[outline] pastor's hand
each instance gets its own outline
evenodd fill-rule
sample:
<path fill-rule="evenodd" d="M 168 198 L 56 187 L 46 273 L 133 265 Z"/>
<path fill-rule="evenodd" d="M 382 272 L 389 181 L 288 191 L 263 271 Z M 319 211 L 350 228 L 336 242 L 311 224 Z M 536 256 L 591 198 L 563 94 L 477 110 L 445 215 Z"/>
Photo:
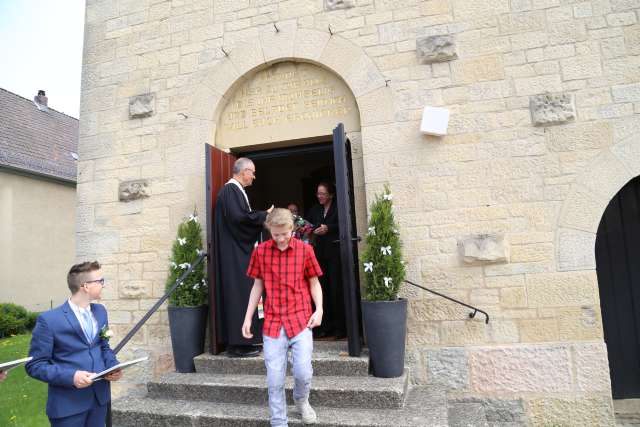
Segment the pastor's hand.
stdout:
<path fill-rule="evenodd" d="M 79 370 L 75 372 L 73 380 L 74 386 L 79 389 L 85 388 L 91 385 L 92 384 L 92 380 L 90 378 L 93 374 L 89 372 L 85 371 L 81 371 Z"/>
<path fill-rule="evenodd" d="M 4 381 L 7 377 L 7 371 L 0 371 L 0 382 Z"/>
<path fill-rule="evenodd" d="M 313 231 L 314 234 L 319 235 L 323 235 L 327 234 L 328 230 L 328 226 L 325 224 L 323 224 L 317 228 Z"/>
<path fill-rule="evenodd" d="M 117 370 L 112 372 L 106 375 L 105 376 L 104 378 L 108 381 L 117 381 L 122 378 L 123 374 L 122 368 Z"/>
<path fill-rule="evenodd" d="M 242 334 L 244 338 L 249 339 L 253 338 L 253 335 L 251 331 L 251 321 L 249 320 L 250 321 L 245 321 L 242 326 Z"/>
<path fill-rule="evenodd" d="M 271 205 L 269 209 L 266 210 L 266 211 L 268 214 L 272 212 L 274 208 L 274 205 Z"/>
<path fill-rule="evenodd" d="M 323 312 L 321 309 L 315 311 L 310 318 L 307 325 L 308 328 L 312 329 L 321 325 L 322 322 Z"/>

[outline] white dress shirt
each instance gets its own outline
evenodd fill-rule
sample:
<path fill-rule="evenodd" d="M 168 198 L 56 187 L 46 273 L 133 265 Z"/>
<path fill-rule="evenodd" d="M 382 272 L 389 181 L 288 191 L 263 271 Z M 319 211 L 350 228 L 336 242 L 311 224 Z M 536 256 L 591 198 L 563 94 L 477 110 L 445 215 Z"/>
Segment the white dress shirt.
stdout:
<path fill-rule="evenodd" d="M 251 208 L 248 197 L 244 189 L 244 188 L 239 181 L 235 180 L 234 178 L 230 178 L 228 182 L 226 183 L 230 183 L 235 185 L 241 190 L 244 197 L 246 201 L 248 206 L 249 206 L 249 210 L 251 210 Z"/>
<path fill-rule="evenodd" d="M 84 311 L 88 311 L 91 316 L 90 318 L 92 319 L 94 334 L 95 339 L 95 334 L 99 333 L 98 328 L 98 323 L 93 314 L 91 310 L 90 304 L 87 308 L 82 308 L 75 304 L 69 298 L 68 302 L 70 306 L 82 328 L 83 322 L 81 313 Z"/>

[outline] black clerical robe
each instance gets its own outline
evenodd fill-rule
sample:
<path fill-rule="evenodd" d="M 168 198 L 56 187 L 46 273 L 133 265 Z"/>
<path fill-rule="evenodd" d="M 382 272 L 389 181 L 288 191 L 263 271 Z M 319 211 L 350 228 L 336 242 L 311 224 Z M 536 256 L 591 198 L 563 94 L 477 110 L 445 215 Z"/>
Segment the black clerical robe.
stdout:
<path fill-rule="evenodd" d="M 216 299 L 216 322 L 218 333 L 222 341 L 228 345 L 244 345 L 262 343 L 262 321 L 258 321 L 256 309 L 252 325 L 253 339 L 248 340 L 243 337 L 241 331 L 253 282 L 253 279 L 247 276 L 247 271 L 254 244 L 258 239 L 267 214 L 265 211 L 252 211 L 240 188 L 232 183 L 227 183 L 218 194 L 215 209 L 214 231 L 215 253 L 215 281 L 217 290 Z"/>

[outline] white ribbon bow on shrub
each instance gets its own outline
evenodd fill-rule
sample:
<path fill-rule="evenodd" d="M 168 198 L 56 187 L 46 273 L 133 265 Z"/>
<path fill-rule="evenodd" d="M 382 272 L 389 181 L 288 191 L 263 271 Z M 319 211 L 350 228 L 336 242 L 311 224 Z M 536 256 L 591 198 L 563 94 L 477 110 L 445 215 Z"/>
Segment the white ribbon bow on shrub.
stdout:
<path fill-rule="evenodd" d="M 380 248 L 383 255 L 391 255 L 391 246 L 384 246 Z"/>

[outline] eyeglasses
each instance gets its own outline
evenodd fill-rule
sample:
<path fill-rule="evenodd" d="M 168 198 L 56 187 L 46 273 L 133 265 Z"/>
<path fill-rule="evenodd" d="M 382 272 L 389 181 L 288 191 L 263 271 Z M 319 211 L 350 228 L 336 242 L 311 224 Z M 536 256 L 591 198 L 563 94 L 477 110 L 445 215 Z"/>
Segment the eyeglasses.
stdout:
<path fill-rule="evenodd" d="M 95 283 L 99 283 L 103 288 L 105 285 L 105 279 L 103 278 L 101 278 L 99 279 L 85 282 L 85 284 Z"/>

